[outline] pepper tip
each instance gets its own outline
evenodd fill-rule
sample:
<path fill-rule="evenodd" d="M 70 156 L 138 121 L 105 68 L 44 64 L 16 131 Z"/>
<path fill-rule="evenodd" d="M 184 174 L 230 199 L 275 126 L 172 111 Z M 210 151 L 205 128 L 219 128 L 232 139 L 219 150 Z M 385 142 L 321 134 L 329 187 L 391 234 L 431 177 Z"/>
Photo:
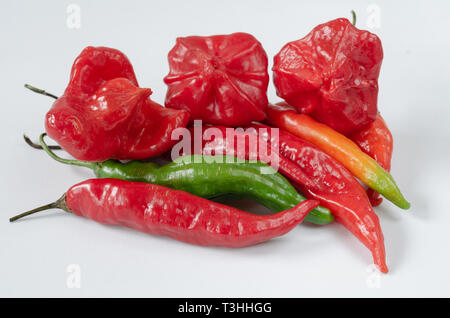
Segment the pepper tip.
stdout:
<path fill-rule="evenodd" d="M 410 209 L 411 205 L 410 202 L 405 199 L 402 200 L 402 201 L 397 204 L 396 205 L 401 208 L 401 209 L 406 210 Z"/>
<path fill-rule="evenodd" d="M 386 264 L 382 264 L 381 266 L 379 265 L 377 265 L 378 270 L 382 273 L 386 274 L 390 271 L 389 270 Z"/>

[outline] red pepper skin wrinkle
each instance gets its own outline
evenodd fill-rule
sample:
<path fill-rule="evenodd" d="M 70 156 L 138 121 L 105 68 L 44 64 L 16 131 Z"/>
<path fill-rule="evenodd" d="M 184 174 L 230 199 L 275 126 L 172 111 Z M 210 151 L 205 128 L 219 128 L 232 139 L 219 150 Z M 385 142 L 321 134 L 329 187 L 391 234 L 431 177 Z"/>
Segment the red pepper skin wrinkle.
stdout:
<path fill-rule="evenodd" d="M 156 156 L 170 149 L 174 143 L 170 138 L 172 131 L 179 127 L 185 127 L 189 120 L 188 111 L 168 109 L 150 100 L 151 89 L 145 88 L 139 88 L 131 64 L 124 54 L 117 50 L 103 47 L 86 47 L 73 63 L 69 84 L 62 96 L 56 100 L 46 116 L 45 126 L 48 135 L 55 140 L 69 153 L 77 159 L 88 161 L 103 161 L 109 159 L 143 159 Z"/>
<path fill-rule="evenodd" d="M 281 156 L 295 163 L 304 176 L 305 181 L 301 183 L 293 181 L 293 185 L 308 197 L 319 201 L 321 205 L 330 209 L 337 221 L 343 225 L 372 252 L 374 262 L 383 273 L 388 272 L 385 257 L 384 239 L 379 220 L 370 203 L 364 189 L 348 170 L 333 158 L 310 143 L 280 128 L 279 133 L 279 150 Z M 267 125 L 254 124 L 250 126 L 257 129 L 262 127 L 271 128 Z M 263 138 L 267 140 L 271 139 L 269 128 Z"/>
<path fill-rule="evenodd" d="M 80 183 L 70 188 L 66 194 L 66 203 L 69 209 L 76 215 L 83 216 L 104 224 L 121 225 L 151 234 L 167 236 L 177 240 L 198 245 L 233 247 L 243 247 L 260 243 L 285 234 L 295 227 L 302 221 L 309 211 L 318 206 L 318 202 L 313 200 L 304 201 L 293 208 L 273 215 L 255 215 L 192 195 L 183 191 L 172 190 L 158 185 L 114 179 L 92 179 Z"/>
<path fill-rule="evenodd" d="M 284 99 L 301 113 L 308 114 L 321 122 L 346 135 L 359 130 L 375 120 L 377 113 L 378 78 L 383 57 L 383 53 L 381 41 L 376 35 L 364 30 L 359 30 L 343 17 L 317 26 L 307 35 L 303 38 L 286 44 L 274 58 L 273 77 L 278 96 Z"/>
<path fill-rule="evenodd" d="M 266 92 L 269 80 L 267 56 L 261 44 L 252 35 L 245 33 L 235 33 L 228 35 L 221 35 L 201 37 L 193 36 L 178 38 L 175 45 L 168 55 L 170 71 L 164 80 L 168 87 L 165 104 L 167 108 L 183 109 L 190 112 L 191 120 L 200 119 L 207 124 L 214 124 L 236 126 L 250 123 L 255 120 L 261 120 L 265 118 L 264 110 L 268 103 Z"/>
<path fill-rule="evenodd" d="M 361 130 L 351 135 L 350 138 L 352 140 L 367 154 L 377 161 L 386 171 L 390 171 L 391 167 L 391 161 L 393 150 L 393 138 L 391 133 L 380 113 L 378 114 L 377 119 L 373 122 Z M 378 206 L 383 200 L 378 192 L 368 188 L 367 193 L 369 198 L 373 206 Z"/>

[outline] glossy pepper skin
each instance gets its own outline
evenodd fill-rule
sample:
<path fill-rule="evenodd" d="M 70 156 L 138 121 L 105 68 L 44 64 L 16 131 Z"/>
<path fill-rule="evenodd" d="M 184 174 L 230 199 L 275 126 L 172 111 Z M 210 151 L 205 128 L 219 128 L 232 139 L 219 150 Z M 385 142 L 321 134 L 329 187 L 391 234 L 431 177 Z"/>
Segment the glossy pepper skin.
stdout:
<path fill-rule="evenodd" d="M 295 163 L 304 175 L 303 183 L 293 182 L 294 185 L 308 197 L 319 201 L 321 205 L 330 209 L 338 222 L 343 225 L 371 251 L 374 262 L 382 272 L 388 272 L 385 253 L 384 239 L 379 220 L 372 208 L 364 189 L 348 170 L 333 158 L 308 142 L 280 129 L 278 139 L 280 155 Z M 271 141 L 270 129 L 262 136 L 267 140 Z M 258 128 L 267 126 L 255 123 L 252 127 Z"/>
<path fill-rule="evenodd" d="M 279 155 L 276 149 L 272 149 L 270 143 L 262 138 L 256 138 L 256 147 L 249 146 L 250 142 L 247 139 L 243 148 L 237 141 L 238 137 L 243 140 L 255 132 L 241 132 L 225 126 L 200 126 L 201 134 L 197 137 L 193 127 L 190 128 L 192 139 L 192 145 L 189 149 L 183 148 L 177 150 L 177 152 L 171 154 L 171 159 L 175 160 L 181 156 L 194 154 L 206 156 L 220 156 L 225 155 L 250 160 L 257 160 L 272 165 L 276 164 L 280 172 L 291 179 L 301 183 L 304 179 L 304 175 L 296 165 L 292 162 Z M 306 219 L 309 222 L 317 224 L 327 224 L 332 222 L 333 218 L 328 209 L 322 207 L 318 207 L 309 213 Z M 219 136 L 207 136 L 206 128 L 216 130 L 222 134 Z M 265 146 L 274 157 L 261 156 L 260 149 Z M 234 130 L 233 131 L 235 141 L 231 140 L 234 138 L 227 138 L 227 128 Z M 276 194 L 273 190 L 267 195 L 271 196 Z M 303 196 L 299 195 L 297 199 L 304 200 Z M 198 143 L 198 147 L 194 144 L 199 137 Z M 282 207 L 272 207 L 277 210 Z M 290 204 L 297 204 L 293 200 Z M 261 173 L 260 167 L 257 173 Z M 272 158 L 276 162 L 271 162 Z"/>
<path fill-rule="evenodd" d="M 351 140 L 327 126 L 316 121 L 307 115 L 297 113 L 293 108 L 284 104 L 282 105 L 269 105 L 267 111 L 268 121 L 273 125 L 288 131 L 293 134 L 313 144 L 338 161 L 344 166 L 356 177 L 399 207 L 403 209 L 409 209 L 410 204 L 403 196 L 390 173 L 383 169 L 377 162 L 364 152 Z"/>
<path fill-rule="evenodd" d="M 366 127 L 350 136 L 350 139 L 354 141 L 364 152 L 377 161 L 378 164 L 387 171 L 390 171 L 391 167 L 391 161 L 393 149 L 393 137 L 381 114 L 378 114 L 377 119 Z M 377 206 L 382 203 L 382 199 L 379 194 L 379 193 L 371 189 L 367 189 L 367 193 L 373 206 Z"/>
<path fill-rule="evenodd" d="M 202 36 L 193 36 L 178 38 L 175 45 L 168 55 L 170 73 L 163 79 L 168 86 L 165 105 L 170 108 L 189 110 L 191 119 L 201 119 L 205 123 L 235 126 L 249 123 L 255 120 L 265 119 L 264 110 L 268 102 L 266 93 L 269 79 L 267 68 L 268 64 L 267 56 L 261 44 L 252 35 L 245 33 L 235 33 L 230 35 Z"/>
<path fill-rule="evenodd" d="M 47 114 L 45 124 L 48 135 L 55 140 L 68 152 L 77 159 L 89 161 L 103 161 L 110 158 L 121 159 L 142 159 L 156 156 L 170 149 L 174 142 L 169 138 L 173 130 L 179 127 L 185 127 L 189 119 L 188 112 L 181 110 L 167 109 L 150 100 L 151 89 L 139 87 L 131 64 L 124 54 L 117 50 L 104 47 L 87 47 L 82 51 L 73 64 L 69 83 L 63 95 L 57 99 Z"/>
<path fill-rule="evenodd" d="M 235 157 L 221 156 L 210 156 L 193 155 L 181 157 L 161 167 L 153 167 L 153 169 L 145 163 L 134 161 L 128 163 L 124 166 L 115 160 L 114 166 L 107 168 L 103 164 L 101 170 L 94 170 L 97 176 L 103 178 L 113 177 L 128 180 L 152 183 L 168 187 L 173 189 L 186 191 L 194 195 L 213 200 L 219 200 L 225 202 L 224 197 L 232 195 L 234 199 L 239 198 L 244 198 L 253 200 L 276 212 L 287 210 L 306 200 L 284 177 L 277 173 L 271 174 L 260 174 L 261 168 L 270 168 L 263 162 L 237 162 Z M 328 209 L 317 207 L 308 214 L 305 220 L 317 224 L 329 224 L 335 219 Z M 142 176 L 133 175 L 133 171 L 138 173 L 145 172 Z"/>
<path fill-rule="evenodd" d="M 119 225 L 154 235 L 161 235 L 192 244 L 208 246 L 243 247 L 260 243 L 285 234 L 300 223 L 311 209 L 318 205 L 318 201 L 308 200 L 303 202 L 291 209 L 272 215 L 255 215 L 192 195 L 186 192 L 173 190 L 158 185 L 114 179 L 91 179 L 80 183 L 70 188 L 61 199 L 51 207 L 60 208 L 76 215 L 86 217 L 102 224 Z M 11 222 L 22 216 L 10 218 Z"/>
<path fill-rule="evenodd" d="M 377 113 L 378 78 L 383 57 L 383 52 L 380 39 L 374 34 L 367 31 L 357 29 L 346 18 L 340 18 L 317 26 L 307 35 L 302 39 L 286 44 L 274 58 L 273 75 L 277 94 L 301 113 L 307 114 L 343 134 L 347 135 L 359 130 L 376 119 Z"/>
<path fill-rule="evenodd" d="M 216 156 L 187 155 L 163 166 L 157 164 L 153 162 L 131 161 L 124 163 L 112 159 L 102 162 L 87 162 L 60 158 L 49 149 L 41 135 L 41 146 L 53 159 L 66 164 L 81 166 L 92 169 L 98 178 L 113 178 L 131 181 L 153 183 L 177 190 L 182 190 L 201 197 L 222 202 L 230 199 L 243 198 L 251 199 L 277 212 L 289 209 L 301 202 L 306 200 L 284 177 L 277 173 L 269 174 L 261 174 L 261 170 L 270 168 L 267 164 L 260 162 L 237 161 L 235 157 Z M 306 219 L 316 224 L 329 224 L 335 219 L 328 209 L 317 207 L 310 212 Z"/>

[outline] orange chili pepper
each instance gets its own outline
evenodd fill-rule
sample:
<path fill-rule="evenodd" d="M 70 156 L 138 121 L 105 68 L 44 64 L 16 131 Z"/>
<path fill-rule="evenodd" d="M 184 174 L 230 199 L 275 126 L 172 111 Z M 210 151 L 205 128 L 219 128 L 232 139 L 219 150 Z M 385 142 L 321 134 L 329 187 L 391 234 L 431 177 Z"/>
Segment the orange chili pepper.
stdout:
<path fill-rule="evenodd" d="M 403 196 L 390 173 L 383 169 L 375 160 L 365 153 L 351 140 L 324 124 L 318 122 L 307 115 L 298 113 L 290 106 L 284 103 L 276 105 L 269 105 L 267 112 L 268 121 L 275 126 L 282 128 L 301 138 L 310 142 L 318 147 L 344 165 L 352 174 L 363 182 L 372 189 L 376 191 L 402 209 L 408 209 L 411 205 Z"/>
<path fill-rule="evenodd" d="M 377 161 L 385 170 L 389 172 L 391 167 L 391 160 L 393 149 L 393 138 L 391 133 L 380 113 L 379 112 L 376 120 L 359 131 L 349 136 L 349 138 L 355 142 L 360 148 L 364 152 Z M 368 188 L 367 193 L 372 206 L 378 206 L 383 201 L 378 192 Z"/>

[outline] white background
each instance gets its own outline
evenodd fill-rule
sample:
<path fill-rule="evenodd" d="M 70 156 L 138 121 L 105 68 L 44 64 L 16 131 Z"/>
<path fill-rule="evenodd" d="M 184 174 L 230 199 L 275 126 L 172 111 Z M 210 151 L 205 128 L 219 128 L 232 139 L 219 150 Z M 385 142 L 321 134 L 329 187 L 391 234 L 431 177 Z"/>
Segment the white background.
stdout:
<path fill-rule="evenodd" d="M 273 297 L 355 296 L 359 297 L 450 296 L 450 208 L 449 204 L 450 188 L 450 67 L 449 58 L 450 26 L 448 1 L 294 1 L 126 1 L 0 1 L 0 74 L 1 128 L 0 296 L 56 296 L 71 297 L 88 296 Z M 393 133 L 395 142 L 392 172 L 403 192 L 413 205 L 407 213 L 386 202 L 376 211 L 380 217 L 385 237 L 390 273 L 379 277 L 378 289 L 367 283 L 376 279 L 370 272 L 371 257 L 367 249 L 339 224 L 323 227 L 301 225 L 284 237 L 256 246 L 237 250 L 191 246 L 165 238 L 151 236 L 128 229 L 104 226 L 54 209 L 10 225 L 8 218 L 16 213 L 53 201 L 72 185 L 94 175 L 81 167 L 69 167 L 53 161 L 43 152 L 29 148 L 21 139 L 24 132 L 35 138 L 44 130 L 44 115 L 51 105 L 51 99 L 31 93 L 22 87 L 25 82 L 61 95 L 67 83 L 72 61 L 86 45 L 109 46 L 122 50 L 132 61 L 141 87 L 152 87 L 154 100 L 163 103 L 166 88 L 161 79 L 168 73 L 167 55 L 177 36 L 223 34 L 239 31 L 249 32 L 261 41 L 268 54 L 271 68 L 273 57 L 285 43 L 303 37 L 316 25 L 338 17 L 350 17 L 350 10 L 355 9 L 358 14 L 357 27 L 366 28 L 372 2 L 380 8 L 380 27 L 370 29 L 382 38 L 385 56 L 380 79 L 379 108 Z M 81 7 L 81 29 L 68 29 L 66 8 L 72 2 Z M 69 264 L 77 264 L 81 270 L 81 288 L 67 288 Z M 247 203 L 241 203 L 241 207 L 254 211 L 261 208 Z M 272 101 L 278 101 L 271 83 L 268 94 Z"/>

